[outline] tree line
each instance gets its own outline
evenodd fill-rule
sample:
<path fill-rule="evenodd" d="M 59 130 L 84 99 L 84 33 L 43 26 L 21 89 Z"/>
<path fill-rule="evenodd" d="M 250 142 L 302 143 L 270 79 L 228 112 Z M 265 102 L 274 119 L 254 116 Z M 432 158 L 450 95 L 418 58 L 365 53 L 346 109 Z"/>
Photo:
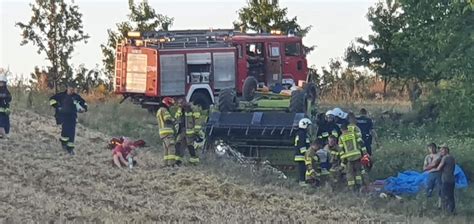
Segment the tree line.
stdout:
<path fill-rule="evenodd" d="M 333 60 L 326 66 L 319 69 L 311 67 L 310 72 L 315 74 L 313 82 L 317 83 L 323 96 L 345 99 L 371 97 L 375 94 L 394 95 L 405 93 L 414 104 L 418 101 L 421 93 L 429 93 L 430 104 L 436 104 L 435 108 L 442 122 L 453 122 L 453 117 L 466 115 L 474 109 L 474 78 L 472 74 L 474 61 L 474 0 L 381 0 L 368 9 L 367 18 L 374 33 L 368 36 L 356 38 L 347 48 L 342 60 Z M 32 74 L 33 84 L 46 88 L 56 89 L 65 82 L 75 79 L 84 90 L 90 90 L 101 85 L 111 90 L 114 71 L 116 45 L 125 38 L 128 31 L 169 30 L 175 19 L 159 13 L 145 1 L 136 2 L 132 0 L 128 1 L 129 14 L 127 20 L 116 24 L 116 28 L 107 30 L 108 36 L 107 42 L 101 45 L 103 56 L 103 69 L 96 68 L 90 69 L 80 66 L 74 69 L 69 62 L 76 43 L 87 42 L 89 35 L 83 31 L 82 16 L 77 5 L 72 2 L 68 3 L 64 0 L 36 0 L 31 6 L 33 14 L 29 22 L 16 24 L 22 31 L 23 40 L 20 45 L 31 43 L 36 46 L 39 54 L 44 54 L 51 65 L 42 70 L 37 68 Z M 285 34 L 290 32 L 304 37 L 312 27 L 299 24 L 297 17 L 289 18 L 287 14 L 288 9 L 280 6 L 276 0 L 249 0 L 246 5 L 237 11 L 237 20 L 233 23 L 234 28 L 242 31 L 265 32 L 275 29 L 281 30 Z M 313 46 L 306 46 L 306 54 L 312 50 Z"/>

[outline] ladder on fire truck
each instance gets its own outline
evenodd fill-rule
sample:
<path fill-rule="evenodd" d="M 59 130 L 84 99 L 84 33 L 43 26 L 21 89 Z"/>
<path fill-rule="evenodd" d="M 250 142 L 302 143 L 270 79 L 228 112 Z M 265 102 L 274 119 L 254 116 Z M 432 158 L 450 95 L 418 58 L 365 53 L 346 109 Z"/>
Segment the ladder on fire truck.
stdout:
<path fill-rule="evenodd" d="M 116 45 L 116 50 L 115 54 L 116 58 L 115 69 L 115 77 L 114 88 L 116 91 L 118 87 L 120 89 L 124 86 L 125 78 L 125 74 L 123 64 L 124 66 L 125 55 L 122 51 L 123 44 L 122 42 L 118 42 Z M 116 86 L 119 85 L 121 86 Z"/>
<path fill-rule="evenodd" d="M 195 48 L 205 48 L 228 47 L 231 45 L 227 40 L 238 33 L 238 32 L 231 29 L 219 29 L 217 30 L 186 30 L 164 31 L 151 31 L 143 33 L 143 38 L 146 46 L 155 46 L 161 49 Z"/>

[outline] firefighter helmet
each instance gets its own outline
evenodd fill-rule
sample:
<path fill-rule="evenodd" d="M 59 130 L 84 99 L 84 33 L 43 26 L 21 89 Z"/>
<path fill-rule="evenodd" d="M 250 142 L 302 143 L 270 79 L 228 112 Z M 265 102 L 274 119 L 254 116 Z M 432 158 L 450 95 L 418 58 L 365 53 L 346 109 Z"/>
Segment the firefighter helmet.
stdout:
<path fill-rule="evenodd" d="M 169 97 L 165 97 L 162 99 L 162 103 L 168 107 L 172 106 L 175 102 L 173 98 Z"/>
<path fill-rule="evenodd" d="M 300 120 L 299 123 L 298 127 L 302 129 L 307 129 L 309 125 L 313 124 L 312 123 L 311 120 L 307 118 L 304 118 Z"/>
<path fill-rule="evenodd" d="M 343 111 L 339 108 L 335 108 L 332 110 L 333 114 L 334 115 L 342 119 L 346 119 L 348 115 L 349 114 Z"/>
<path fill-rule="evenodd" d="M 361 163 L 363 167 L 369 169 L 369 171 L 372 167 L 372 162 L 370 156 L 367 154 L 365 154 L 361 159 Z"/>

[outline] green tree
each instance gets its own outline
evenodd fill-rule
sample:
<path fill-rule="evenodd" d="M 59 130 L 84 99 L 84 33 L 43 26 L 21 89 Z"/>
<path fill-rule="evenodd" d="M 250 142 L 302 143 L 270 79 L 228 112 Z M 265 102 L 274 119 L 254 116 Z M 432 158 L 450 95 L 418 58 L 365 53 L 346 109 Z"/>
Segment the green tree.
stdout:
<path fill-rule="evenodd" d="M 378 75 L 382 76 L 384 80 L 384 95 L 386 92 L 388 83 L 394 78 L 399 78 L 399 74 L 398 61 L 405 57 L 403 50 L 400 46 L 398 34 L 400 33 L 404 24 L 400 6 L 397 0 L 378 1 L 375 6 L 369 8 L 369 12 L 367 14 L 367 18 L 371 25 L 371 28 L 374 34 L 370 35 L 365 39 L 361 37 L 356 40 L 356 44 L 353 43 L 346 51 L 345 60 L 350 67 L 364 66 L 369 68 Z"/>
<path fill-rule="evenodd" d="M 95 69 L 87 69 L 82 63 L 76 70 L 76 74 L 74 80 L 77 84 L 80 90 L 84 92 L 89 93 L 94 89 L 100 86 L 101 85 L 105 85 L 106 82 L 101 78 L 101 73 L 97 64 Z"/>
<path fill-rule="evenodd" d="M 279 30 L 286 34 L 290 31 L 292 31 L 299 36 L 305 36 L 310 30 L 312 26 L 303 27 L 298 24 L 296 16 L 290 19 L 287 18 L 287 8 L 280 8 L 277 0 L 249 0 L 246 7 L 241 8 L 238 12 L 239 16 L 238 21 L 234 21 L 234 27 L 243 31 L 244 32 L 251 30 L 260 33 L 267 33 L 273 30 Z"/>
<path fill-rule="evenodd" d="M 138 31 L 142 32 L 149 31 L 154 31 L 159 29 L 166 30 L 172 25 L 174 19 L 158 13 L 150 6 L 146 0 L 136 4 L 134 0 L 129 0 L 129 8 L 130 12 L 128 16 L 129 20 L 116 24 L 116 31 L 109 29 L 107 31 L 109 37 L 107 43 L 101 45 L 105 74 L 109 80 L 111 88 L 113 79 L 115 67 L 115 53 L 117 44 L 126 39 L 128 31 Z"/>
<path fill-rule="evenodd" d="M 48 81 L 52 82 L 54 90 L 58 91 L 58 85 L 72 78 L 72 69 L 69 63 L 71 57 L 76 43 L 84 41 L 86 43 L 89 36 L 83 30 L 82 19 L 82 15 L 79 11 L 79 7 L 72 3 L 68 4 L 65 0 L 36 0 L 34 4 L 30 4 L 33 14 L 28 23 L 17 22 L 16 24 L 22 31 L 22 37 L 21 46 L 30 43 L 38 47 L 37 54 L 46 54 L 46 58 L 50 63 L 48 74 Z"/>
<path fill-rule="evenodd" d="M 405 23 L 405 27 L 403 33 L 406 45 L 406 49 L 414 56 L 420 66 L 419 69 L 423 71 L 418 77 L 420 80 L 437 82 L 443 79 L 450 79 L 455 76 L 464 75 L 471 73 L 473 69 L 474 53 L 474 11 L 470 10 L 465 10 L 466 2 L 437 0 L 399 0 L 404 11 Z"/>

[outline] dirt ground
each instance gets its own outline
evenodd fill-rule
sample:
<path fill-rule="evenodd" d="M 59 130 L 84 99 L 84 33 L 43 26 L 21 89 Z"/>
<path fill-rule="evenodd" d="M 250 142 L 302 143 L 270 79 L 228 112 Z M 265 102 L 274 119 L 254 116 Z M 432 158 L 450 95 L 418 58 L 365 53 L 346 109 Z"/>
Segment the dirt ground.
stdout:
<path fill-rule="evenodd" d="M 0 140 L 0 223 L 54 222 L 58 223 L 71 222 L 90 222 L 121 223 L 125 222 L 220 223 L 314 223 L 370 221 L 394 221 L 394 216 L 364 210 L 356 207 L 348 208 L 341 203 L 333 203 L 317 194 L 309 195 L 274 186 L 239 185 L 218 178 L 201 167 L 185 167 L 174 169 L 160 169 L 161 155 L 145 149 L 137 157 L 139 164 L 133 171 L 116 169 L 111 166 L 111 152 L 104 147 L 109 137 L 101 133 L 89 130 L 80 125 L 77 129 L 77 156 L 71 157 L 62 150 L 58 141 L 59 131 L 51 117 L 45 117 L 26 111 L 16 111 L 12 116 L 12 132 L 10 140 Z"/>

